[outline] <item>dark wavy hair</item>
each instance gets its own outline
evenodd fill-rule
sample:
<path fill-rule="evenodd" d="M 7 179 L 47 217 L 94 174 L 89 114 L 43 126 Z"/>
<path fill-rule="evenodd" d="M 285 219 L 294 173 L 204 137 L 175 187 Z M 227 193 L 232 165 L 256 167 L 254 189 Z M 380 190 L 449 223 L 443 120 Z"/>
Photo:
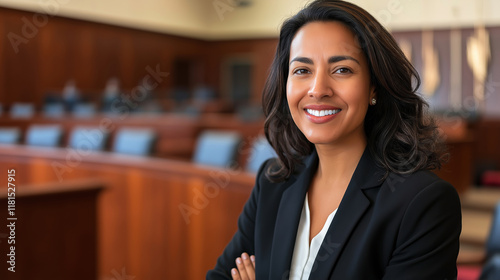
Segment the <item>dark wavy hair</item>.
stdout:
<path fill-rule="evenodd" d="M 316 0 L 283 23 L 276 52 L 265 87 L 262 99 L 265 116 L 265 133 L 268 140 L 278 154 L 278 160 L 266 170 L 266 176 L 273 181 L 280 181 L 289 177 L 306 156 L 312 153 L 314 145 L 308 141 L 292 120 L 286 97 L 286 88 L 289 66 L 290 46 L 297 31 L 308 22 L 323 21 L 335 21 L 343 23 L 354 33 L 369 64 L 371 84 L 375 86 L 377 97 L 377 104 L 368 108 L 364 123 L 368 149 L 377 163 L 386 170 L 386 176 L 391 172 L 406 174 L 422 169 L 431 169 L 440 168 L 443 157 L 444 146 L 440 140 L 439 133 L 432 117 L 426 114 L 427 104 L 416 92 L 421 83 L 418 73 L 405 56 L 392 36 L 376 19 L 363 9 L 349 2 L 334 0 Z"/>

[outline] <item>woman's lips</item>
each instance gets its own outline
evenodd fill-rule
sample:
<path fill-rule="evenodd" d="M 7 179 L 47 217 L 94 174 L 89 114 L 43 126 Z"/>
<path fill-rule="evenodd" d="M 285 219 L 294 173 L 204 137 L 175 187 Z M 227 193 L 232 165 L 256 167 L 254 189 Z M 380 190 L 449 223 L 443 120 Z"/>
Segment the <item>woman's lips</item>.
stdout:
<path fill-rule="evenodd" d="M 341 111 L 341 109 L 329 106 L 307 106 L 304 110 L 308 119 L 314 123 L 318 124 L 325 123 L 335 118 Z"/>

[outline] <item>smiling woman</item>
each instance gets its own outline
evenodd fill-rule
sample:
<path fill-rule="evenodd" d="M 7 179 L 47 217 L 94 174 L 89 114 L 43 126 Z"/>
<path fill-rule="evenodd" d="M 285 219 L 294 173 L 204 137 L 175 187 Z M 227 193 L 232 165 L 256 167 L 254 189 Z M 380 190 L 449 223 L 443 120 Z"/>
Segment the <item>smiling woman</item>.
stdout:
<path fill-rule="evenodd" d="M 308 140 L 318 146 L 335 144 L 336 149 L 344 146 L 358 145 L 361 151 L 366 144 L 366 138 L 363 127 L 363 123 L 370 100 L 375 97 L 374 87 L 370 83 L 370 73 L 366 59 L 353 33 L 344 25 L 338 22 L 311 22 L 302 27 L 295 36 L 290 47 L 290 61 L 287 85 L 287 99 L 293 121 Z M 350 50 L 343 48 L 345 44 L 353 46 Z"/>
<path fill-rule="evenodd" d="M 255 187 L 239 219 L 237 232 L 220 257 L 214 270 L 208 272 L 207 279 L 456 279 L 456 265 L 461 227 L 460 201 L 454 187 L 427 170 L 441 166 L 441 146 L 436 128 L 431 118 L 425 114 L 426 104 L 416 92 L 419 85 L 418 74 L 388 32 L 366 11 L 348 2 L 332 0 L 316 0 L 283 24 L 275 57 L 263 96 L 263 105 L 266 116 L 265 132 L 278 157 L 263 164 L 258 173 Z"/>

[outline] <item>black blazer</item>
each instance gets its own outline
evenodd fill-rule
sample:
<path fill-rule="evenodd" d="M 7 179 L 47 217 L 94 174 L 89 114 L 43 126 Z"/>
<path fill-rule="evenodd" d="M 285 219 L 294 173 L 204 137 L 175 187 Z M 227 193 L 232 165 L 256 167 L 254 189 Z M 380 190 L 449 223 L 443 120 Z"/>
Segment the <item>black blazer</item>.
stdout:
<path fill-rule="evenodd" d="M 383 181 L 384 170 L 376 165 L 367 149 L 360 160 L 318 253 L 309 279 L 361 280 L 372 279 L 413 279 L 417 280 L 430 279 L 453 279 L 457 277 L 456 263 L 459 247 L 459 237 L 461 230 L 461 210 L 459 198 L 455 190 L 450 184 L 428 171 L 419 171 L 409 175 L 400 175 L 392 173 Z M 307 157 L 301 170 L 283 183 L 272 183 L 266 177 L 263 170 L 271 163 L 267 161 L 258 173 L 255 186 L 238 220 L 238 230 L 217 261 L 216 267 L 208 272 L 206 279 L 231 279 L 230 269 L 236 266 L 234 260 L 244 252 L 256 255 L 256 279 L 288 279 L 297 230 L 306 193 L 318 164 L 318 155 L 314 152 L 311 156 Z"/>

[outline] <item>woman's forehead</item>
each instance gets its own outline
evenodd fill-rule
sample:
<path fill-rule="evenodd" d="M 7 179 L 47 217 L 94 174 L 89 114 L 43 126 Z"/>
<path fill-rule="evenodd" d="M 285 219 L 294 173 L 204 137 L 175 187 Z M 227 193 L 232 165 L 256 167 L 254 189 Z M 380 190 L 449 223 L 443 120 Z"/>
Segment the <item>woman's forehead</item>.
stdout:
<path fill-rule="evenodd" d="M 348 26 L 336 21 L 321 21 L 309 23 L 303 26 L 298 30 L 293 39 L 290 48 L 290 60 L 295 56 L 299 55 L 303 56 L 323 53 L 327 55 L 342 55 L 360 58 L 364 56 L 364 55 L 356 36 Z"/>

